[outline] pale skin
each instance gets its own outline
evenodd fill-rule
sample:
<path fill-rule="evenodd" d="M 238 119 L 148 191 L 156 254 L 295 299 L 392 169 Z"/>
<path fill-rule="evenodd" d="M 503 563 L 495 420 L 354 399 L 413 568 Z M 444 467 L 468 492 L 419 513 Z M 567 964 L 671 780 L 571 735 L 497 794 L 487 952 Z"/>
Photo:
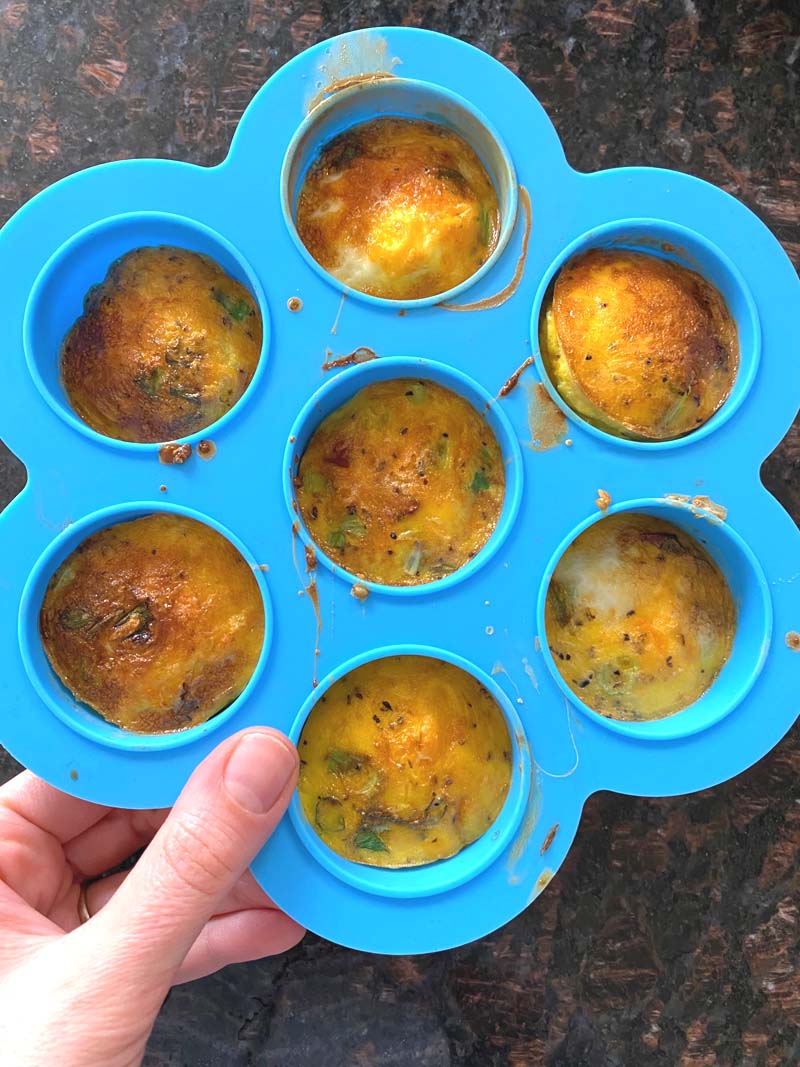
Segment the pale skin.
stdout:
<path fill-rule="evenodd" d="M 25 771 L 0 789 L 0 1042 L 4 1061 L 17 1067 L 137 1067 L 156 1017 L 170 986 L 212 973 L 225 965 L 283 952 L 301 940 L 304 931 L 264 895 L 247 868 L 284 813 L 296 784 L 298 761 L 294 746 L 278 732 L 258 727 L 228 738 L 197 767 L 172 810 L 128 811 L 107 808 L 66 796 Z M 78 908 L 81 883 L 118 864 L 144 845 L 146 850 L 131 871 L 94 882 L 86 892 L 89 920 L 81 924 Z"/>

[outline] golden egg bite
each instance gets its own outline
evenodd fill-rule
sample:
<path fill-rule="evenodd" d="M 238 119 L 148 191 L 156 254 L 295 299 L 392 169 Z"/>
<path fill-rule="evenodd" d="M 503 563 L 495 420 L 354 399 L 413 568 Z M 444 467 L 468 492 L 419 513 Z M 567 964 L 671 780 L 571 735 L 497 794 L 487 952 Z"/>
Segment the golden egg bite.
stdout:
<path fill-rule="evenodd" d="M 505 488 L 505 475 L 501 449 L 485 418 L 463 397 L 431 380 L 395 379 L 369 384 L 320 423 L 301 458 L 295 480 L 297 504 L 311 537 L 335 561 L 360 578 L 388 585 L 414 585 L 438 580 L 464 565 L 488 541 L 502 511 Z"/>
<path fill-rule="evenodd" d="M 512 743 L 502 709 L 474 676 L 449 663 L 422 656 L 391 656 L 365 664 L 338 680 L 317 702 L 304 725 L 298 745 L 301 761 L 298 795 L 311 825 L 328 846 L 348 860 L 383 867 L 415 866 L 450 857 L 482 835 L 493 824 L 505 801 L 511 779 Z"/>
<path fill-rule="evenodd" d="M 459 134 L 437 123 L 400 117 L 380 117 L 352 127 L 331 140 L 310 167 L 300 190 L 295 214 L 298 236 L 316 261 L 339 281 L 362 292 L 389 299 L 417 299 L 443 293 L 472 276 L 491 254 L 499 238 L 500 216 L 497 192 L 479 156 Z"/>
<path fill-rule="evenodd" d="M 165 442 L 200 431 L 218 419 L 238 401 L 255 373 L 262 345 L 262 315 L 251 293 L 208 256 L 174 247 L 162 246 L 135 249 L 113 263 L 104 281 L 88 292 L 83 313 L 68 332 L 61 349 L 61 377 L 72 408 L 90 427 L 110 438 L 135 442 Z"/>
<path fill-rule="evenodd" d="M 701 426 L 720 408 L 732 389 L 739 363 L 738 329 L 721 294 L 699 274 L 656 255 L 622 249 L 594 249 L 573 257 L 559 272 L 546 297 L 540 320 L 540 346 L 546 369 L 565 402 L 592 424 L 617 436 L 656 441 L 682 437 Z"/>
<path fill-rule="evenodd" d="M 264 638 L 264 610 L 262 596 L 250 565 L 226 538 L 206 525 L 178 514 L 158 513 L 108 527 L 88 537 L 60 566 L 48 584 L 40 613 L 40 635 L 51 666 L 71 693 L 110 722 L 137 733 L 161 733 L 182 730 L 206 721 L 234 701 L 244 689 L 258 661 Z"/>
<path fill-rule="evenodd" d="M 736 628 L 736 614 L 731 591 L 722 573 L 701 545 L 678 526 L 646 514 L 619 513 L 602 519 L 587 528 L 567 549 L 555 569 L 546 595 L 545 622 L 547 642 L 562 678 L 583 703 L 603 715 L 620 720 L 650 720 L 665 717 L 688 707 L 709 689 L 730 656 Z"/>

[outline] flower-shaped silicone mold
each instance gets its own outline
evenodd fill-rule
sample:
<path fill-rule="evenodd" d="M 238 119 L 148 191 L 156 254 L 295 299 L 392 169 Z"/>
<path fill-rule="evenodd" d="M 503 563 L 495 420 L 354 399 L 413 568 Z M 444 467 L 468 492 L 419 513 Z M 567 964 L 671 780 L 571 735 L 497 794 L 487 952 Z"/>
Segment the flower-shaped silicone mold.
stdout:
<path fill-rule="evenodd" d="M 499 927 L 536 898 L 565 858 L 587 796 L 600 788 L 650 796 L 705 788 L 738 773 L 771 749 L 795 720 L 800 612 L 795 580 L 800 539 L 792 521 L 759 483 L 759 465 L 791 423 L 800 399 L 800 365 L 786 356 L 797 344 L 798 279 L 775 238 L 745 206 L 703 181 L 667 170 L 632 168 L 581 175 L 569 167 L 549 118 L 521 82 L 495 60 L 462 42 L 417 29 L 354 32 L 305 51 L 270 79 L 243 115 L 227 160 L 212 169 L 149 159 L 112 163 L 81 172 L 44 191 L 19 211 L 0 234 L 0 260 L 5 266 L 3 437 L 29 469 L 27 487 L 0 517 L 0 547 L 4 561 L 4 699 L 0 739 L 16 757 L 59 788 L 98 802 L 135 807 L 170 805 L 195 766 L 224 735 L 251 724 L 273 724 L 297 738 L 308 711 L 336 678 L 371 658 L 403 652 L 439 656 L 475 674 L 500 704 L 514 740 L 514 769 L 508 802 L 485 836 L 452 859 L 414 870 L 377 870 L 330 855 L 296 804 L 255 862 L 254 873 L 275 901 L 304 925 L 342 944 L 382 952 L 426 952 L 464 943 Z M 256 571 L 268 611 L 262 659 L 245 693 L 218 718 L 185 733 L 146 737 L 123 733 L 76 704 L 51 672 L 38 639 L 37 617 L 47 579 L 83 536 L 107 524 L 158 509 L 187 509 L 232 538 Z M 292 464 L 317 423 L 365 382 L 419 366 L 486 415 L 506 459 L 506 503 L 494 535 L 466 568 L 421 588 L 397 591 L 357 582 L 328 558 L 316 566 L 313 542 L 292 505 Z M 220 421 L 184 442 L 195 450 L 183 463 L 159 463 L 160 445 L 124 444 L 92 433 L 71 411 L 58 377 L 58 349 L 88 290 L 125 251 L 161 243 L 208 253 L 249 290 L 261 308 L 265 340 L 257 373 L 241 400 Z M 732 655 L 715 683 L 696 705 L 656 723 L 621 723 L 596 715 L 566 688 L 553 664 L 543 629 L 543 604 L 550 575 L 566 546 L 590 521 L 602 521 L 600 506 L 665 517 L 698 538 L 726 576 L 737 604 L 738 624 Z M 742 358 L 731 397 L 697 433 L 663 444 L 623 441 L 588 425 L 565 405 L 543 371 L 538 350 L 538 315 L 549 281 L 572 251 L 617 244 L 672 258 L 702 273 L 720 289 L 736 321 Z M 345 290 L 311 258 L 297 238 L 293 215 L 298 184 L 323 140 L 378 113 L 423 118 L 456 129 L 478 153 L 499 194 L 497 247 L 465 284 L 433 301 L 392 302 Z M 163 459 L 184 458 L 189 447 L 161 452 Z"/>

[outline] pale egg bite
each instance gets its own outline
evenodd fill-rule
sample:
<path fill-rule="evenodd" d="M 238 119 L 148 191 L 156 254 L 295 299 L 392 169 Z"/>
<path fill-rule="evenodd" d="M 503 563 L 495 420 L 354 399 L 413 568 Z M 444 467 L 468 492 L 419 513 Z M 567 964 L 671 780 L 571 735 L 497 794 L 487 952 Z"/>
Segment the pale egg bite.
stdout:
<path fill-rule="evenodd" d="M 298 744 L 301 763 L 298 793 L 307 818 L 324 843 L 347 860 L 382 867 L 410 867 L 450 857 L 485 833 L 495 821 L 505 801 L 511 781 L 512 744 L 506 720 L 496 701 L 474 676 L 452 664 L 432 658 L 408 655 L 387 657 L 367 663 L 348 673 L 319 698 L 304 726 Z"/>
<path fill-rule="evenodd" d="M 594 425 L 617 436 L 654 441 L 677 439 L 699 428 L 720 408 L 732 390 L 740 360 L 737 327 L 720 292 L 699 274 L 675 262 L 650 253 L 620 249 L 597 248 L 572 257 L 559 272 L 545 299 L 539 325 L 540 349 L 551 380 L 567 404 Z"/>
<path fill-rule="evenodd" d="M 550 581 L 545 604 L 546 639 L 557 669 L 568 686 L 585 705 L 610 718 L 632 721 L 659 719 L 674 714 L 695 702 L 710 688 L 730 656 L 736 629 L 736 611 L 731 591 L 720 569 L 701 545 L 682 528 L 648 514 L 617 513 L 597 521 L 578 536 L 561 557 Z"/>
<path fill-rule="evenodd" d="M 379 117 L 350 128 L 327 143 L 304 177 L 297 202 L 296 223 L 298 235 L 314 259 L 339 281 L 361 292 L 393 300 L 419 299 L 446 292 L 472 276 L 493 252 L 499 237 L 500 213 L 496 188 L 476 152 L 460 134 L 438 123 L 401 117 Z"/>

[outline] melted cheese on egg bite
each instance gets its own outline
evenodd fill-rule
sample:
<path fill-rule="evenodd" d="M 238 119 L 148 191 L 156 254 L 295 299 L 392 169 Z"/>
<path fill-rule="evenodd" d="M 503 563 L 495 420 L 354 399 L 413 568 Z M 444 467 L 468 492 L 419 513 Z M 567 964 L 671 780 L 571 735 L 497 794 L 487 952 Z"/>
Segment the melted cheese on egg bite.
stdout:
<path fill-rule="evenodd" d="M 499 236 L 500 216 L 496 190 L 478 155 L 460 135 L 437 123 L 397 117 L 380 117 L 351 128 L 328 142 L 308 171 L 298 197 L 296 223 L 299 236 L 313 258 L 339 281 L 362 292 L 390 299 L 418 299 L 445 292 L 472 276 L 493 252 Z"/>

